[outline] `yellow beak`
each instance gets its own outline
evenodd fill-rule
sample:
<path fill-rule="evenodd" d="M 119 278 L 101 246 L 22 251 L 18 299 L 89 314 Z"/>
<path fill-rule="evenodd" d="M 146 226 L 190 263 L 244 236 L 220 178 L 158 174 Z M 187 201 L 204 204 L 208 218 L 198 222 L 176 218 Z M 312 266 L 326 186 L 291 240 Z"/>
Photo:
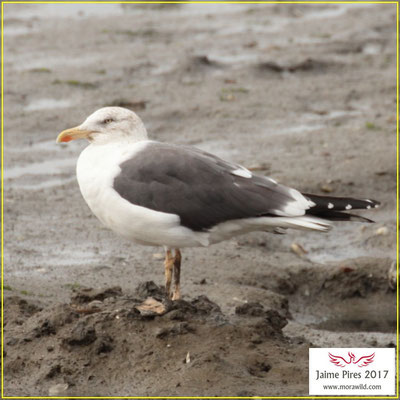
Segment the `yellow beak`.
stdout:
<path fill-rule="evenodd" d="M 83 138 L 87 138 L 94 131 L 84 130 L 80 129 L 79 126 L 78 126 L 63 131 L 59 134 L 56 140 L 57 143 L 66 142 L 68 142 L 72 140 Z"/>

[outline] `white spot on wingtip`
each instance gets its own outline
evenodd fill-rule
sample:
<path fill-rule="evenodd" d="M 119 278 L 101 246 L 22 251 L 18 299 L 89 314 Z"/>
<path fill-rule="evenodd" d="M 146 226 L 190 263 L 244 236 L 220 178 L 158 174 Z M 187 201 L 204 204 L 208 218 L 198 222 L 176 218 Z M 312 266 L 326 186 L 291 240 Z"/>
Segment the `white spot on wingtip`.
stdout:
<path fill-rule="evenodd" d="M 370 209 L 371 209 L 371 206 L 369 205 L 365 208 Z"/>
<path fill-rule="evenodd" d="M 248 170 L 244 168 L 239 168 L 231 172 L 233 174 L 237 176 L 239 176 L 245 178 L 250 178 L 252 177 L 252 173 Z"/>
<path fill-rule="evenodd" d="M 333 209 L 334 208 L 334 204 L 330 203 L 328 203 L 328 209 Z"/>
<path fill-rule="evenodd" d="M 346 205 L 345 209 L 348 210 L 352 209 L 352 207 L 349 203 L 348 205 Z"/>
<path fill-rule="evenodd" d="M 379 206 L 379 204 L 375 204 L 374 208 L 378 208 Z"/>

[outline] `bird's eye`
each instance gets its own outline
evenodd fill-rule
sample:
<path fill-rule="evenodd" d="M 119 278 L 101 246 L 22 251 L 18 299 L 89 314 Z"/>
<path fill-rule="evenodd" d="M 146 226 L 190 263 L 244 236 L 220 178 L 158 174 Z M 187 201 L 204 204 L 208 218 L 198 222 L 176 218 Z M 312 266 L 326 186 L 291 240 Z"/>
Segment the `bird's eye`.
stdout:
<path fill-rule="evenodd" d="M 115 120 L 112 118 L 107 118 L 103 120 L 103 124 L 107 124 L 112 122 Z"/>

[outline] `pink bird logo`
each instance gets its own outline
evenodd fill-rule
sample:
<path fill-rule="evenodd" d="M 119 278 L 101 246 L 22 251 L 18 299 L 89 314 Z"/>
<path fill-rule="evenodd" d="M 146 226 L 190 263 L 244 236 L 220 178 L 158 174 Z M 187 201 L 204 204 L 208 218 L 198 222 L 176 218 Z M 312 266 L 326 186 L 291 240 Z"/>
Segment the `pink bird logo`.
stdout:
<path fill-rule="evenodd" d="M 355 364 L 359 366 L 359 367 L 363 367 L 368 365 L 374 361 L 374 359 L 375 353 L 360 357 L 357 361 L 355 355 L 351 352 L 347 352 L 350 358 L 348 362 L 345 358 L 328 353 L 331 362 L 337 366 L 341 367 L 345 367 L 347 365 L 351 364 Z"/>

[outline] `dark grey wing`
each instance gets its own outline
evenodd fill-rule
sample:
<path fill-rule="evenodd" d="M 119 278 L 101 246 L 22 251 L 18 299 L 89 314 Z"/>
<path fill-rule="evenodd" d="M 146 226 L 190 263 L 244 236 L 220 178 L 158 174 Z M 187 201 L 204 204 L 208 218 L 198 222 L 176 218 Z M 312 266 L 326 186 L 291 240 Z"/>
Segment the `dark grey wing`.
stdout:
<path fill-rule="evenodd" d="M 272 215 L 286 216 L 303 215 L 310 203 L 297 191 L 283 186 L 270 179 L 253 175 L 243 167 L 229 163 L 213 155 L 194 148 L 155 142 L 151 142 L 141 151 L 120 165 L 121 172 L 114 180 L 113 187 L 123 198 L 134 204 L 162 212 L 175 214 L 179 216 L 182 225 L 196 231 L 204 231 L 222 222 L 235 219 Z"/>

